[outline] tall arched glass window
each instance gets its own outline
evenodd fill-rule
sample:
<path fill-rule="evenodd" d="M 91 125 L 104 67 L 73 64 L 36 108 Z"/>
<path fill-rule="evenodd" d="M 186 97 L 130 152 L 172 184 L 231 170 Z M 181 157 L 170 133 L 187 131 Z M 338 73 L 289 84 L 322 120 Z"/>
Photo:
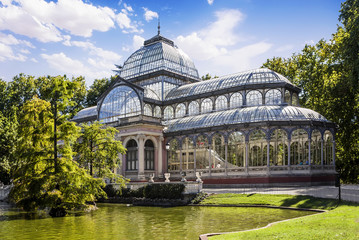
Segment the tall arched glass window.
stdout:
<path fill-rule="evenodd" d="M 145 170 L 154 170 L 154 145 L 152 141 L 151 140 L 147 140 L 145 143 Z"/>
<path fill-rule="evenodd" d="M 311 164 L 316 165 L 321 165 L 321 142 L 322 136 L 319 130 L 313 130 L 311 137 Z"/>
<path fill-rule="evenodd" d="M 215 108 L 216 110 L 220 110 L 227 109 L 228 103 L 227 98 L 224 96 L 221 96 L 217 97 L 217 98 L 215 102 Z"/>
<path fill-rule="evenodd" d="M 213 162 L 210 164 L 216 168 L 224 168 L 225 166 L 225 140 L 223 135 L 219 134 L 215 134 L 212 139 L 211 156 L 211 161 Z"/>
<path fill-rule="evenodd" d="M 208 140 L 206 136 L 201 135 L 201 136 L 198 137 L 196 143 L 196 165 L 197 169 L 205 169 L 209 167 L 209 159 L 208 144 Z"/>
<path fill-rule="evenodd" d="M 154 117 L 161 118 L 161 108 L 158 106 L 157 105 L 154 109 Z"/>
<path fill-rule="evenodd" d="M 249 139 L 249 166 L 266 166 L 267 164 L 266 153 L 264 152 L 265 148 L 267 145 L 266 137 L 265 133 L 261 130 L 255 130 L 250 134 Z"/>
<path fill-rule="evenodd" d="M 169 142 L 168 160 L 168 169 L 169 171 L 174 170 L 179 170 L 180 168 L 180 150 L 178 141 L 175 139 L 174 139 Z"/>
<path fill-rule="evenodd" d="M 293 93 L 292 96 L 292 105 L 294 106 L 298 106 L 299 104 L 298 94 L 297 93 Z"/>
<path fill-rule="evenodd" d="M 289 91 L 287 90 L 285 90 L 284 101 L 286 103 L 290 105 L 291 103 L 291 95 Z"/>
<path fill-rule="evenodd" d="M 213 103 L 211 99 L 207 98 L 203 100 L 201 106 L 201 112 L 204 113 L 211 112 L 213 109 Z"/>
<path fill-rule="evenodd" d="M 121 118 L 136 115 L 141 113 L 141 106 L 140 101 L 135 91 L 131 88 L 127 86 L 118 86 L 111 90 L 107 95 L 103 101 L 100 108 L 99 119 L 105 122 L 110 122 L 117 121 L 118 118 Z"/>
<path fill-rule="evenodd" d="M 270 144 L 271 148 L 270 149 L 270 165 L 280 166 L 287 165 L 288 161 L 288 144 L 287 146 L 288 140 L 287 132 L 281 129 L 277 129 L 272 132 L 270 140 Z"/>
<path fill-rule="evenodd" d="M 243 105 L 243 99 L 242 94 L 237 92 L 238 93 L 234 93 L 231 95 L 230 102 L 230 108 L 234 108 L 239 107 Z"/>
<path fill-rule="evenodd" d="M 186 108 L 184 104 L 182 103 L 178 105 L 177 104 L 176 111 L 176 115 L 175 113 L 176 118 L 179 118 L 184 117 L 186 112 Z"/>
<path fill-rule="evenodd" d="M 199 113 L 199 103 L 197 101 L 194 101 L 190 102 L 190 103 L 188 107 L 188 114 L 191 116 L 200 114 Z"/>
<path fill-rule="evenodd" d="M 182 169 L 185 170 L 193 170 L 194 168 L 194 144 L 192 139 L 187 137 L 183 139 L 182 144 L 182 160 L 183 164 Z"/>
<path fill-rule="evenodd" d="M 233 168 L 244 167 L 245 165 L 245 137 L 243 133 L 241 132 L 234 132 L 229 136 L 228 143 L 228 154 L 227 158 L 228 164 L 228 169 Z"/>
<path fill-rule="evenodd" d="M 309 164 L 308 157 L 309 159 L 308 148 L 308 133 L 303 129 L 298 129 L 294 131 L 293 131 L 291 135 L 291 149 L 290 153 L 291 165 L 307 165 Z"/>
<path fill-rule="evenodd" d="M 167 106 L 164 110 L 164 119 L 166 120 L 173 119 L 174 115 L 173 108 L 171 106 Z"/>
<path fill-rule="evenodd" d="M 127 152 L 126 155 L 126 170 L 137 170 L 138 168 L 138 151 L 137 142 L 133 139 L 131 139 L 126 145 Z"/>
<path fill-rule="evenodd" d="M 333 155 L 334 151 L 333 144 L 333 136 L 331 132 L 327 130 L 326 130 L 323 137 L 324 140 L 323 145 L 323 164 L 326 165 L 333 165 L 334 163 Z"/>
<path fill-rule="evenodd" d="M 144 115 L 151 116 L 152 116 L 152 109 L 150 105 L 149 104 L 145 104 L 144 107 Z"/>
<path fill-rule="evenodd" d="M 272 90 L 268 90 L 265 95 L 265 104 L 268 105 L 277 105 L 281 104 L 281 99 L 282 95 L 280 91 L 277 89 L 270 89 Z"/>
<path fill-rule="evenodd" d="M 255 90 L 251 90 L 253 91 L 248 92 L 246 96 L 247 107 L 248 106 L 253 106 L 262 105 L 262 95 L 259 91 Z"/>

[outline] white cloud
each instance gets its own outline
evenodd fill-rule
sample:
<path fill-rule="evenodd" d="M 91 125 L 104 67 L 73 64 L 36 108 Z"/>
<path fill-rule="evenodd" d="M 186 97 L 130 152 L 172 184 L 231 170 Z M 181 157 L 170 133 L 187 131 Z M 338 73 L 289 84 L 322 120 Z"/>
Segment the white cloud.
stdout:
<path fill-rule="evenodd" d="M 208 4 L 211 5 L 213 4 L 214 0 L 207 0 Z"/>
<path fill-rule="evenodd" d="M 2 62 L 8 60 L 13 60 L 22 61 L 22 62 L 26 60 L 28 58 L 22 54 L 14 54 L 12 47 L 10 47 L 10 46 L 0 42 L 0 62 Z"/>
<path fill-rule="evenodd" d="M 133 50 L 136 50 L 143 46 L 145 39 L 143 37 L 136 35 L 134 35 L 133 38 L 133 45 L 132 43 Z"/>
<path fill-rule="evenodd" d="M 191 58 L 195 60 L 196 65 L 200 71 L 203 71 L 202 74 L 209 73 L 216 75 L 222 75 L 245 70 L 249 68 L 260 67 L 256 66 L 258 58 L 263 54 L 267 52 L 271 49 L 272 45 L 266 41 L 262 41 L 249 44 L 244 44 L 245 36 L 239 34 L 237 28 L 244 18 L 244 16 L 239 10 L 231 9 L 224 10 L 215 12 L 216 20 L 208 26 L 185 36 L 181 35 L 177 37 L 176 42 L 184 51 L 189 54 Z"/>
<path fill-rule="evenodd" d="M 289 44 L 281 46 L 274 50 L 277 52 L 286 52 L 291 50 L 295 47 L 293 45 Z"/>
<path fill-rule="evenodd" d="M 125 2 L 124 4 L 124 8 L 129 12 L 133 12 L 134 11 L 132 7 L 131 6 L 126 4 Z"/>
<path fill-rule="evenodd" d="M 148 22 L 155 18 L 157 18 L 158 20 L 159 16 L 158 13 L 150 10 L 147 8 L 143 7 L 144 12 L 145 10 L 144 16 L 146 21 Z"/>

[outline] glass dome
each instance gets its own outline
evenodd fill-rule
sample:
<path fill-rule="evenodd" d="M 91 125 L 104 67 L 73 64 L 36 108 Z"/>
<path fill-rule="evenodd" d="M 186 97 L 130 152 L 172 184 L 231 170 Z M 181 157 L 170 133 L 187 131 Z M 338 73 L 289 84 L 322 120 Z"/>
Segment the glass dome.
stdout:
<path fill-rule="evenodd" d="M 160 35 L 158 35 L 146 41 L 145 42 L 144 46 L 135 52 L 125 61 L 123 66 L 120 72 L 120 76 L 125 79 L 129 79 L 150 73 L 161 70 L 165 70 L 196 79 L 199 79 L 198 72 L 192 60 L 170 40 L 165 38 Z"/>

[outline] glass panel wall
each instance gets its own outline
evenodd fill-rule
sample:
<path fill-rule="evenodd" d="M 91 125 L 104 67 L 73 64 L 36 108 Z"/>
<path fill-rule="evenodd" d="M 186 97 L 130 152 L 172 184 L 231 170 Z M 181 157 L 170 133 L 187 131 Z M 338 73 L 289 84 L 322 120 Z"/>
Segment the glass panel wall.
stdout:
<path fill-rule="evenodd" d="M 168 120 L 173 119 L 174 115 L 173 108 L 174 107 L 168 106 L 164 109 L 164 120 Z"/>
<path fill-rule="evenodd" d="M 145 143 L 145 170 L 154 170 L 154 145 L 152 141 L 151 140 L 147 140 Z"/>
<path fill-rule="evenodd" d="M 266 137 L 265 133 L 261 130 L 255 130 L 250 134 L 249 139 L 249 166 L 266 166 L 267 164 L 266 154 L 264 151 L 267 145 Z"/>
<path fill-rule="evenodd" d="M 243 105 L 243 101 L 242 94 L 237 92 L 238 93 L 234 93 L 231 95 L 230 102 L 230 108 L 235 108 L 239 107 Z"/>
<path fill-rule="evenodd" d="M 178 140 L 174 139 L 169 142 L 169 144 L 168 157 L 168 169 L 169 171 L 174 170 L 179 170 L 180 168 L 180 157 L 179 159 L 180 152 Z"/>
<path fill-rule="evenodd" d="M 292 96 L 292 105 L 295 106 L 299 106 L 299 101 L 297 93 L 293 93 Z"/>
<path fill-rule="evenodd" d="M 268 90 L 265 95 L 265 104 L 268 105 L 277 105 L 281 104 L 281 99 L 282 95 L 280 91 L 277 89 L 270 89 L 272 90 Z"/>
<path fill-rule="evenodd" d="M 176 115 L 175 113 L 176 118 L 180 118 L 185 116 L 186 112 L 186 108 L 184 104 L 182 103 L 178 105 L 177 104 L 176 111 Z"/>
<path fill-rule="evenodd" d="M 221 96 L 217 97 L 217 98 L 215 102 L 215 109 L 218 110 L 222 110 L 227 109 L 228 103 L 227 98 L 224 96 Z"/>
<path fill-rule="evenodd" d="M 191 116 L 200 114 L 199 113 L 199 103 L 197 101 L 194 101 L 190 102 L 190 103 L 188 107 L 188 114 Z"/>
<path fill-rule="evenodd" d="M 199 169 L 204 169 L 209 168 L 209 157 L 208 144 L 208 140 L 206 136 L 201 135 L 201 136 L 198 137 L 196 143 L 196 168 Z"/>
<path fill-rule="evenodd" d="M 213 109 L 213 103 L 211 99 L 207 98 L 205 99 L 203 99 L 201 106 L 201 112 L 204 113 L 211 112 Z"/>
<path fill-rule="evenodd" d="M 277 129 L 271 134 L 270 143 L 270 147 L 271 145 L 270 152 L 270 165 L 279 166 L 287 165 L 288 161 L 288 137 L 286 131 L 285 131 L 281 129 Z"/>
<path fill-rule="evenodd" d="M 161 118 L 161 108 L 158 106 L 157 105 L 154 109 L 154 117 Z"/>
<path fill-rule="evenodd" d="M 152 116 L 152 109 L 150 105 L 149 104 L 145 104 L 144 107 L 144 115 L 151 116 Z"/>
<path fill-rule="evenodd" d="M 228 160 L 227 158 L 228 164 L 228 168 L 232 168 L 243 167 L 245 166 L 245 137 L 243 133 L 241 132 L 234 132 L 230 134 L 228 141 Z"/>
<path fill-rule="evenodd" d="M 309 157 L 308 152 L 308 133 L 303 129 L 298 129 L 294 131 L 293 130 L 291 137 L 291 147 L 290 151 L 291 151 L 290 157 L 291 161 L 291 165 L 307 165 L 309 164 L 308 157 Z"/>
<path fill-rule="evenodd" d="M 311 164 L 316 165 L 321 165 L 321 142 L 322 136 L 319 130 L 313 130 L 311 137 Z"/>
<path fill-rule="evenodd" d="M 225 140 L 223 135 L 219 134 L 215 134 L 212 139 L 211 154 L 211 162 L 212 160 L 211 166 L 213 166 L 216 168 L 224 168 L 225 166 Z"/>
<path fill-rule="evenodd" d="M 184 138 L 182 144 L 182 160 L 183 164 L 182 169 L 185 170 L 193 170 L 194 168 L 194 144 L 192 139 L 187 137 L 188 138 Z"/>
<path fill-rule="evenodd" d="M 247 106 L 253 106 L 262 105 L 262 96 L 261 92 L 257 91 L 258 90 L 254 90 L 249 92 L 248 92 L 246 96 L 246 100 Z"/>
<path fill-rule="evenodd" d="M 286 104 L 287 102 L 290 106 L 291 102 L 291 95 L 289 91 L 287 90 L 285 90 L 285 93 L 284 100 Z"/>
<path fill-rule="evenodd" d="M 323 164 L 326 165 L 332 165 L 334 164 L 333 153 L 334 149 L 333 148 L 333 136 L 331 132 L 327 130 L 328 131 L 325 131 L 323 139 L 324 139 L 323 145 Z"/>

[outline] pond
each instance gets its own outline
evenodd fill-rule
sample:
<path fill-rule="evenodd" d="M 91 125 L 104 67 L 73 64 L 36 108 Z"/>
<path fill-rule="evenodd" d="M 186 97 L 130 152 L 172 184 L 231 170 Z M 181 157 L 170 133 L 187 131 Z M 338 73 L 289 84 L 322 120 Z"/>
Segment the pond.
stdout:
<path fill-rule="evenodd" d="M 27 214 L 16 209 L 10 208 L 5 204 L 0 202 L 0 239 L 96 239 L 122 239 L 126 240 L 139 239 L 198 239 L 199 235 L 206 233 L 236 231 L 249 229 L 266 226 L 269 223 L 281 220 L 312 214 L 314 212 L 264 208 L 232 207 L 198 207 L 192 206 L 167 208 L 153 207 L 137 207 L 118 204 L 98 204 L 99 210 L 84 214 L 68 216 L 63 218 L 54 218 L 43 216 L 36 214 Z"/>

